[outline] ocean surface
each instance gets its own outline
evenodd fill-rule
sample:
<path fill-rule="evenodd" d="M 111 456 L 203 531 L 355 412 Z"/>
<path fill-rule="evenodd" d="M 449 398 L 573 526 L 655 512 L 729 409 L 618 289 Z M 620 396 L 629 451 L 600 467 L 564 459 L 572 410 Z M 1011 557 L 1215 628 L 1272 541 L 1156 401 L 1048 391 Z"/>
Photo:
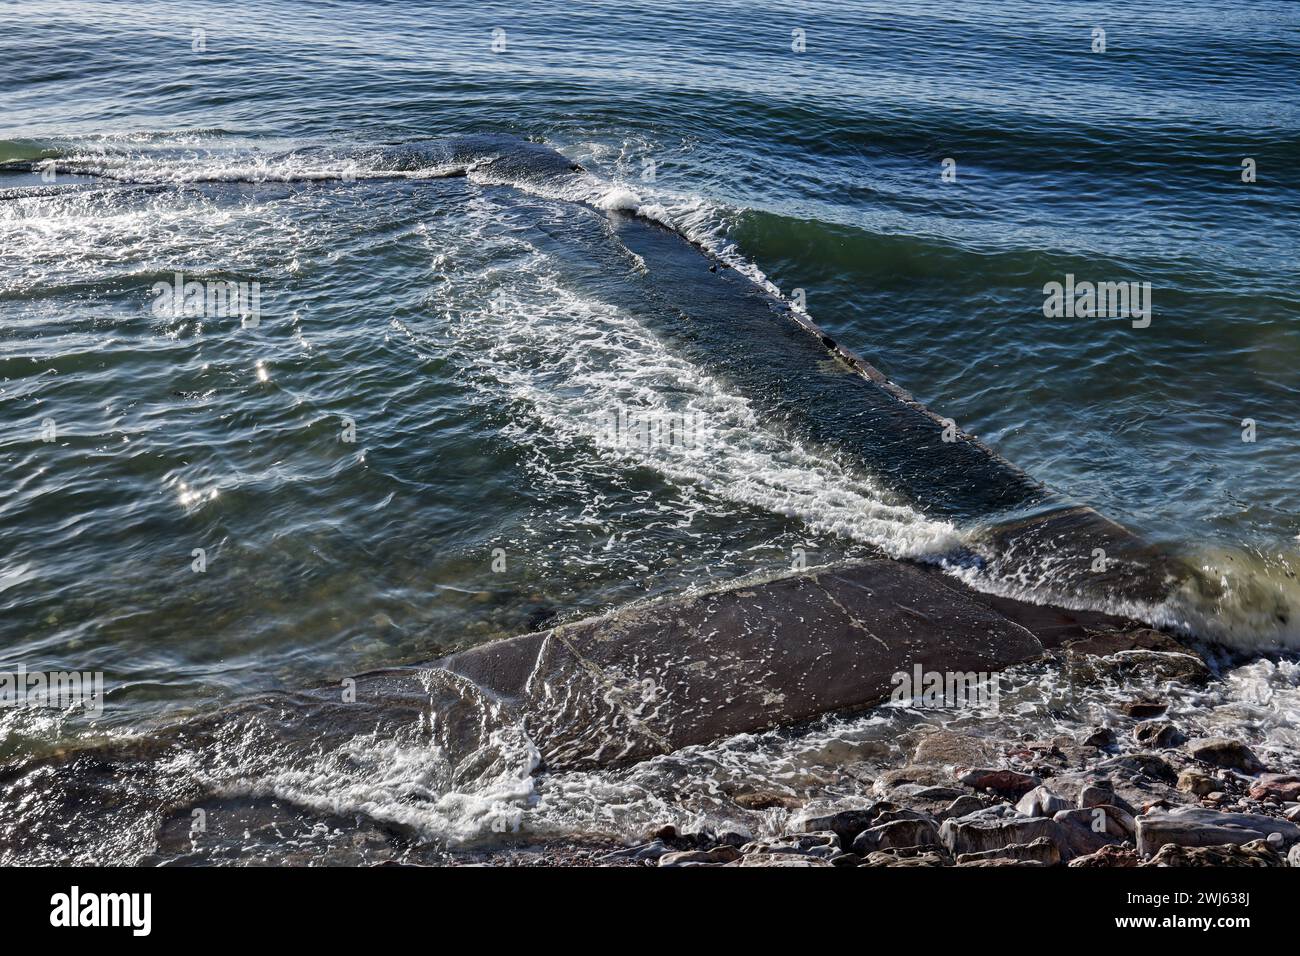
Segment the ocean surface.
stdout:
<path fill-rule="evenodd" d="M 99 718 L 0 712 L 0 755 L 39 751 L 72 735 L 118 733 L 255 692 L 319 682 L 746 576 L 876 554 L 935 561 L 1005 515 L 976 497 L 955 501 L 894 481 L 893 462 L 826 438 L 815 393 L 792 415 L 775 414 L 737 364 L 762 345 L 721 328 L 683 334 L 669 299 L 646 294 L 645 264 L 613 248 L 605 213 L 633 212 L 667 226 L 786 300 L 929 407 L 1065 498 L 1087 504 L 1202 572 L 1215 586 L 1138 612 L 1230 651 L 1296 706 L 1300 641 L 1300 179 L 1300 4 L 1136 2 L 635 3 L 25 3 L 0 6 L 0 636 L 0 669 L 103 671 L 108 694 Z M 1148 315 L 1048 315 L 1046 285 L 1131 282 L 1147 289 Z M 487 161 L 509 142 L 546 144 L 583 169 L 584 192 L 561 195 Z M 158 285 L 243 282 L 257 310 L 189 309 Z M 690 431 L 690 441 L 633 442 L 609 423 L 630 408 Z M 534 796 L 486 798 L 490 829 L 520 824 Z M 1295 741 L 1297 713 L 1274 706 L 1273 725 Z M 463 836 L 475 823 L 430 821 Z"/>

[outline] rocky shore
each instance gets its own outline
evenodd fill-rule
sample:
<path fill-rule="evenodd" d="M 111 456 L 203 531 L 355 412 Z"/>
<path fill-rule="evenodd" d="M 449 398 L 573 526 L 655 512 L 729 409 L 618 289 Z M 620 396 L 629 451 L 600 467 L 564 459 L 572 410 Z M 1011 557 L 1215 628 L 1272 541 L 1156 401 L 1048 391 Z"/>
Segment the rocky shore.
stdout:
<path fill-rule="evenodd" d="M 1270 766 L 1243 741 L 1224 736 L 1196 737 L 1165 716 L 1166 703 L 1146 689 L 1107 711 L 1097 725 L 1047 739 L 1007 739 L 981 735 L 978 723 L 960 730 L 937 728 L 923 734 L 903 759 L 864 780 L 861 797 L 801 806 L 787 794 L 752 792 L 737 795 L 737 804 L 766 815 L 766 832 L 683 832 L 670 824 L 653 829 L 632 847 L 586 846 L 486 853 L 475 861 L 485 863 L 686 867 L 761 866 L 1020 866 L 1041 867 L 1300 866 L 1300 774 Z M 1165 635 L 1150 631 L 1143 648 L 1100 653 L 1096 642 L 1067 645 L 1050 665 L 1068 673 L 1082 692 L 1109 675 L 1136 678 L 1135 686 L 1204 686 L 1217 679 L 1203 660 Z"/>

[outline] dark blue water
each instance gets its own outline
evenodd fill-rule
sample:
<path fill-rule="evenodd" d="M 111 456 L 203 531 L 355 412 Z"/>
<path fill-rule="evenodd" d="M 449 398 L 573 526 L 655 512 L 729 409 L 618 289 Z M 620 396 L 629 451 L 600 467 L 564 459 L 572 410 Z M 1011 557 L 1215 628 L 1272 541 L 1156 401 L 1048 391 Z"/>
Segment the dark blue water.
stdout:
<path fill-rule="evenodd" d="M 20 4 L 0 10 L 0 161 L 17 163 L 0 180 L 0 644 L 10 665 L 104 670 L 110 690 L 106 725 L 407 659 L 735 576 L 871 552 L 939 556 L 999 514 L 948 506 L 893 481 L 888 464 L 794 431 L 669 330 L 633 260 L 618 250 L 595 208 L 639 209 L 771 286 L 926 404 L 1065 497 L 1085 502 L 1204 569 L 1218 590 L 1176 597 L 1151 616 L 1241 646 L 1295 646 L 1300 523 L 1300 306 L 1297 302 L 1300 6 L 1178 3 L 535 4 L 268 3 Z M 506 135 L 553 146 L 591 174 L 585 192 L 563 193 L 489 167 L 454 177 L 427 144 L 457 134 Z M 1078 281 L 1150 283 L 1149 325 L 1118 316 L 1044 316 L 1046 283 Z M 260 320 L 155 308 L 155 285 L 175 276 L 259 284 Z M 698 428 L 693 447 L 632 447 L 609 438 L 604 415 L 632 404 Z M 23 716 L 9 742 L 44 738 Z"/>

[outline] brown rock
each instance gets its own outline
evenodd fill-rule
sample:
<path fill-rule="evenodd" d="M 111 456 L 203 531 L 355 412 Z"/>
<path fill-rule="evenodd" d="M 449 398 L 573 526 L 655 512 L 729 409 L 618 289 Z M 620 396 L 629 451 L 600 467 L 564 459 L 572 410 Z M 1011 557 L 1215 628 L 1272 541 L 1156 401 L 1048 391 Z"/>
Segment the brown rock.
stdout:
<path fill-rule="evenodd" d="M 1025 860 L 1003 857 L 994 857 L 990 858 L 978 858 L 955 865 L 965 867 L 995 867 L 1006 866 L 1029 867 L 1039 867 L 1047 865 L 1034 860 Z"/>
<path fill-rule="evenodd" d="M 1106 748 L 1115 745 L 1117 741 L 1116 735 L 1112 729 L 1105 727 L 1099 727 L 1090 732 L 1081 742 L 1084 746 L 1090 746 L 1100 748 Z"/>
<path fill-rule="evenodd" d="M 932 821 L 921 819 L 900 819 L 867 829 L 857 836 L 852 845 L 852 851 L 861 856 L 867 856 L 872 852 L 884 849 L 939 845 L 939 832 Z"/>
<path fill-rule="evenodd" d="M 757 853 L 745 856 L 733 862 L 728 862 L 728 866 L 755 867 L 827 867 L 833 865 L 827 860 L 814 857 L 789 854 L 779 854 Z"/>
<path fill-rule="evenodd" d="M 959 777 L 959 782 L 978 790 L 991 790 L 999 794 L 1019 797 L 1043 783 L 1038 777 L 1008 769 L 976 768 L 966 772 Z"/>
<path fill-rule="evenodd" d="M 959 855 L 956 860 L 958 866 L 975 861 L 1003 858 L 1021 861 L 1031 861 L 1044 865 L 1058 865 L 1061 861 L 1060 849 L 1050 839 L 1040 837 L 1027 844 L 1013 844 L 997 849 Z"/>
<path fill-rule="evenodd" d="M 1151 699 L 1141 699 L 1127 702 L 1121 709 L 1128 717 L 1138 720 L 1146 720 L 1160 716 L 1167 710 L 1168 703 Z"/>
<path fill-rule="evenodd" d="M 1253 799 L 1260 800 L 1270 797 L 1275 797 L 1280 800 L 1288 802 L 1300 800 L 1300 776 L 1294 775 L 1265 773 L 1260 778 L 1250 789 L 1249 794 Z"/>
<path fill-rule="evenodd" d="M 1198 770 L 1189 768 L 1181 772 L 1178 778 L 1177 787 L 1180 791 L 1191 793 L 1200 796 L 1206 796 L 1215 792 L 1220 784 L 1214 778 Z"/>
<path fill-rule="evenodd" d="M 1181 808 L 1171 811 L 1152 811 L 1136 818 L 1136 838 L 1139 851 L 1144 857 L 1154 856 L 1166 843 L 1189 848 L 1230 844 L 1243 844 L 1268 837 L 1274 833 L 1280 834 L 1284 846 L 1300 841 L 1300 826 L 1277 818 L 1254 814 L 1225 812 L 1200 808 Z"/>
<path fill-rule="evenodd" d="M 706 850 L 679 851 L 666 854 L 659 858 L 658 865 L 662 867 L 672 867 L 725 864 L 740 859 L 742 855 L 740 850 L 733 846 L 725 845 Z"/>
<path fill-rule="evenodd" d="M 1154 749 L 1173 749 L 1186 741 L 1186 737 L 1171 722 L 1158 720 L 1148 720 L 1138 724 L 1134 731 L 1134 739 L 1141 746 Z"/>
<path fill-rule="evenodd" d="M 949 852 L 955 855 L 1001 849 L 1013 844 L 1028 844 L 1041 837 L 1045 837 L 1055 843 L 1062 852 L 1066 851 L 1068 845 L 1066 836 L 1060 824 L 1049 818 L 1036 817 L 1032 818 L 1010 818 L 961 821 L 952 819 L 944 821 L 939 831 L 940 839 Z"/>
<path fill-rule="evenodd" d="M 944 809 L 936 813 L 936 817 L 941 821 L 952 817 L 961 817 L 979 810 L 988 805 L 987 800 L 974 795 L 964 795 L 954 800 Z"/>
<path fill-rule="evenodd" d="M 904 856 L 882 851 L 877 851 L 869 854 L 861 861 L 860 865 L 869 867 L 890 866 L 919 867 L 938 867 L 945 866 L 947 862 L 939 853 L 929 852 L 922 853 L 912 856 Z"/>
<path fill-rule="evenodd" d="M 920 765 L 960 766 L 965 767 L 988 764 L 998 756 L 998 747 L 987 739 L 945 730 L 938 730 L 923 737 L 914 749 L 913 762 Z"/>
<path fill-rule="evenodd" d="M 899 809 L 895 804 L 881 801 L 862 808 L 843 810 L 834 813 L 813 815 L 799 814 L 794 817 L 791 823 L 796 832 L 810 832 L 829 831 L 835 833 L 844 847 L 850 846 L 858 834 L 877 824 L 882 813 Z"/>
<path fill-rule="evenodd" d="M 1035 788 L 1024 795 L 1016 805 L 1016 812 L 1022 815 L 1032 817 L 1050 817 L 1059 811 L 1070 808 L 1070 802 L 1064 798 L 1052 792 L 1048 788 L 1040 786 Z"/>
<path fill-rule="evenodd" d="M 1116 798 L 1113 785 L 1108 781 L 1098 781 L 1091 784 L 1086 785 L 1081 788 L 1078 799 L 1078 807 L 1084 809 L 1104 805 L 1113 805 Z"/>
<path fill-rule="evenodd" d="M 1256 774 L 1266 769 L 1255 754 L 1244 744 L 1226 737 L 1210 737 L 1198 738 L 1188 741 L 1185 748 L 1190 755 L 1196 759 L 1215 766 L 1241 771 L 1250 774 Z"/>
<path fill-rule="evenodd" d="M 1198 866 L 1209 867 L 1280 867 L 1285 865 L 1283 858 L 1266 840 L 1255 840 L 1244 844 L 1230 845 L 1198 846 L 1194 847 L 1165 844 L 1152 858 L 1139 865 L 1145 866 L 1168 867 Z"/>
<path fill-rule="evenodd" d="M 1135 850 L 1129 846 L 1117 844 L 1109 844 L 1090 854 L 1078 857 L 1070 861 L 1069 866 L 1074 867 L 1094 868 L 1107 867 L 1135 867 L 1139 865 L 1139 859 Z"/>

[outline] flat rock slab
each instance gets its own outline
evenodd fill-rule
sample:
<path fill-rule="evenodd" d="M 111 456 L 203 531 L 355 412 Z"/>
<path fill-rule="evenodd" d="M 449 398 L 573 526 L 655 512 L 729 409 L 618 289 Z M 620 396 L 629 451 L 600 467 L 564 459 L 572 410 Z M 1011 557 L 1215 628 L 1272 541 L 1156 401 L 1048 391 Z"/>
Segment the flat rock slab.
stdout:
<path fill-rule="evenodd" d="M 1153 811 L 1136 818 L 1136 836 L 1139 853 L 1148 857 L 1156 854 L 1163 846 L 1196 847 L 1217 846 L 1231 844 L 1240 845 L 1267 838 L 1272 834 L 1279 834 L 1284 847 L 1300 842 L 1300 826 L 1280 819 L 1255 814 L 1229 813 L 1199 808 L 1182 808 L 1168 812 Z"/>
<path fill-rule="evenodd" d="M 895 672 L 930 671 L 991 672 L 1043 655 L 1044 643 L 1031 631 L 975 599 L 965 587 L 910 564 L 881 560 L 637 608 L 535 634 L 497 642 L 444 658 L 433 666 L 473 682 L 497 701 L 516 707 L 547 766 L 553 769 L 597 766 L 642 758 L 742 732 L 754 732 L 835 711 L 847 711 L 877 703 L 890 695 Z"/>

